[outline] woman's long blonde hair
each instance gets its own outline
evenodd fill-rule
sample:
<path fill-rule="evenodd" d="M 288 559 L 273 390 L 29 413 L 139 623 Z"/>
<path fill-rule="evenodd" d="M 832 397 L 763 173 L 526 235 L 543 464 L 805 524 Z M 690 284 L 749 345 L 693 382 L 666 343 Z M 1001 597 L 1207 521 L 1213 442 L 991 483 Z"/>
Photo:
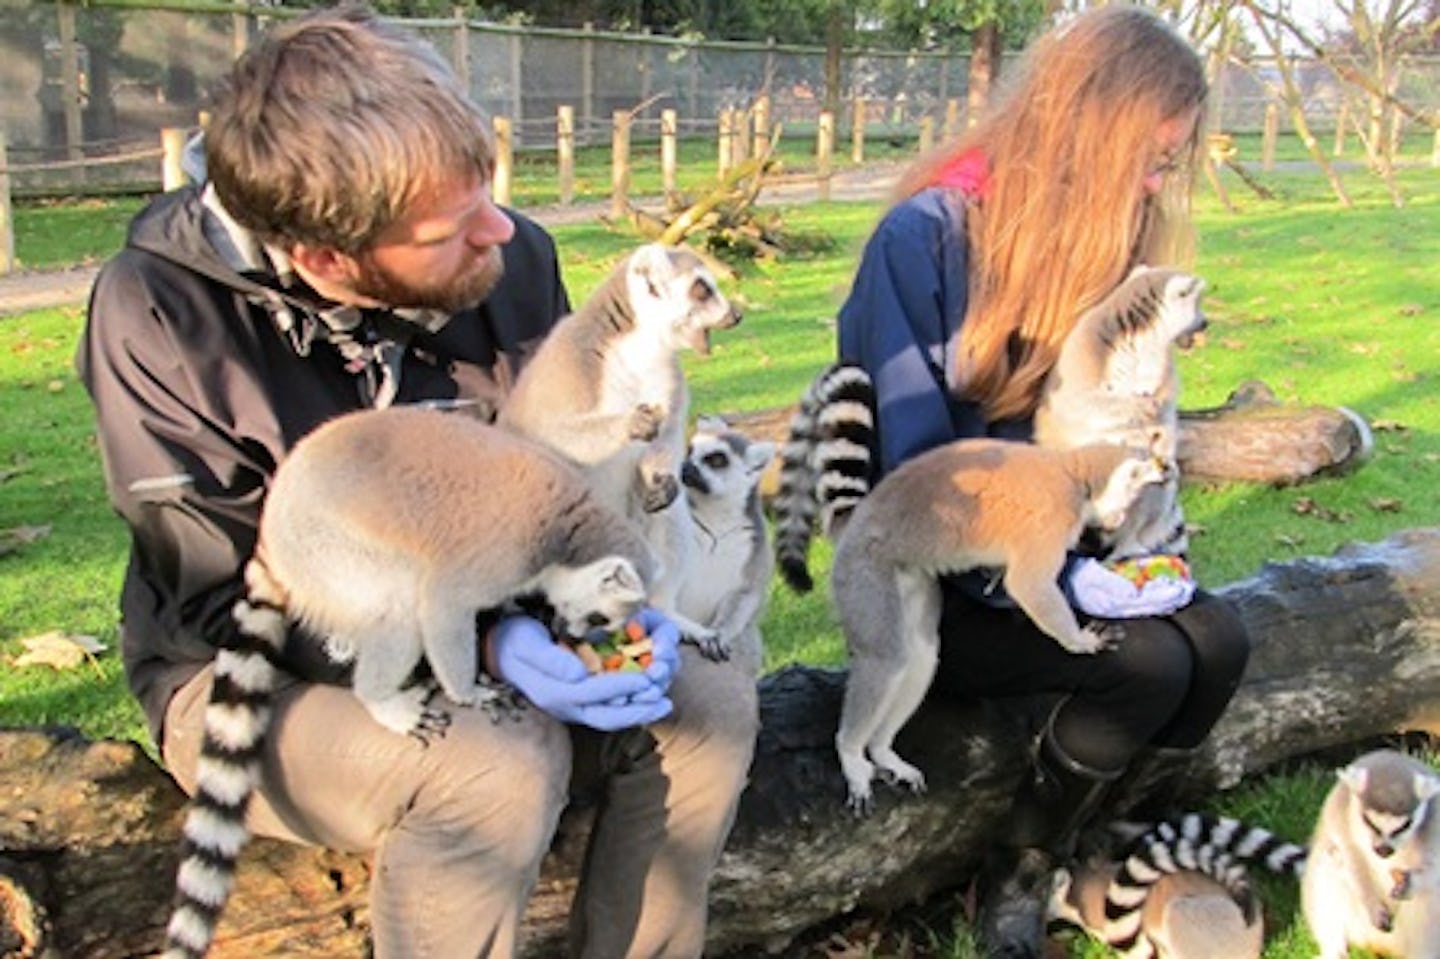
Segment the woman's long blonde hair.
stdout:
<path fill-rule="evenodd" d="M 1200 139 L 1197 131 L 1158 196 L 1146 197 L 1140 185 L 1156 158 L 1156 133 L 1163 122 L 1204 106 L 1207 87 L 1202 63 L 1187 42 L 1157 16 L 1144 9 L 1121 5 L 1092 9 L 1037 40 L 982 120 L 958 139 L 917 162 L 900 181 L 902 197 L 934 183 L 940 170 L 964 153 L 978 149 L 988 161 L 989 174 L 982 198 L 971 202 L 967 215 L 970 256 L 969 306 L 949 377 L 952 390 L 981 403 L 991 419 L 1030 415 L 1063 340 L 1080 314 L 1110 291 L 1136 263 L 1181 263 L 1192 250 L 1187 203 Z"/>

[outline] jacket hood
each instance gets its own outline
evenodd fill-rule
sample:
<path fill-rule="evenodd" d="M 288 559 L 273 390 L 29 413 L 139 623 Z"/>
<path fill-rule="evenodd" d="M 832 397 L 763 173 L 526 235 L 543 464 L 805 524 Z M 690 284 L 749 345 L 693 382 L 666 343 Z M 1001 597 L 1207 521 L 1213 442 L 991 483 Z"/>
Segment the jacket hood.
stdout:
<path fill-rule="evenodd" d="M 241 293 L 273 295 L 279 291 L 240 273 L 221 256 L 207 236 L 205 223 L 208 213 L 203 201 L 200 187 L 188 186 L 161 195 L 151 202 L 132 222 L 127 237 L 127 245 L 199 273 Z"/>

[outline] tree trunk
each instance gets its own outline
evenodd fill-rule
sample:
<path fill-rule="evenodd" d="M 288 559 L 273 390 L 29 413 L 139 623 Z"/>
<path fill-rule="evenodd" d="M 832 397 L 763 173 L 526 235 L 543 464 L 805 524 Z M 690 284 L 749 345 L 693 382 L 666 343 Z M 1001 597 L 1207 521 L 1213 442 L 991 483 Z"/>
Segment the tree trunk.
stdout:
<path fill-rule="evenodd" d="M 968 74 L 967 101 L 967 125 L 973 125 L 988 103 L 991 88 L 998 75 L 1002 50 L 1002 39 L 997 21 L 990 20 L 976 27 L 971 37 L 972 49 Z"/>
<path fill-rule="evenodd" d="M 1251 380 L 1238 387 L 1220 407 L 1180 412 L 1180 432 L 1177 458 L 1184 479 L 1198 481 L 1245 481 L 1284 486 L 1299 483 L 1315 476 L 1347 472 L 1363 464 L 1373 448 L 1371 428 L 1359 414 L 1342 407 L 1282 405 L 1265 384 Z M 724 416 L 728 424 L 753 439 L 785 443 L 795 406 Z M 768 496 L 778 490 L 779 453 L 762 484 L 762 493 Z"/>
<path fill-rule="evenodd" d="M 1026 728 L 1014 713 L 982 703 L 928 703 L 903 733 L 897 747 L 926 772 L 931 789 L 921 797 L 880 789 L 876 814 L 860 820 L 847 813 L 832 743 L 845 675 L 840 671 L 792 666 L 761 680 L 762 727 L 751 781 L 713 883 L 709 951 L 718 955 L 744 948 L 779 947 L 818 923 L 858 908 L 881 909 L 951 890 L 967 881 L 1025 766 Z M 1218 590 L 1236 605 L 1256 645 L 1238 694 L 1185 779 L 1192 799 L 1283 761 L 1401 731 L 1440 732 L 1440 527 L 1408 531 L 1381 543 L 1347 548 L 1333 556 L 1268 565 L 1255 576 Z M 93 742 L 54 729 L 0 732 L 0 945 L 13 955 L 39 955 L 38 938 L 68 959 L 140 955 L 157 948 L 168 905 L 182 797 L 164 773 L 133 743 Z M 215 956 L 363 956 L 367 867 L 361 858 L 258 840 L 248 849 Z M 550 956 L 558 953 L 586 830 L 584 809 L 567 816 L 527 915 L 527 956 Z"/>

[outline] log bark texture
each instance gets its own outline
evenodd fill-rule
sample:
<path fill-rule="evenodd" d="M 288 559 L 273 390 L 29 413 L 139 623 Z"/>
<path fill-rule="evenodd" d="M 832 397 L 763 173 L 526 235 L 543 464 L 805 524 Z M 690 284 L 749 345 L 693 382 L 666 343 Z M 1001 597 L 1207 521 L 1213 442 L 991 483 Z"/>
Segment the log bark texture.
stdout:
<path fill-rule="evenodd" d="M 792 666 L 762 679 L 762 728 L 752 779 L 713 884 L 710 953 L 733 955 L 780 947 L 814 925 L 857 908 L 882 909 L 919 900 L 965 883 L 1025 767 L 1026 729 L 1015 712 L 980 703 L 928 703 L 903 734 L 899 749 L 927 772 L 931 790 L 921 797 L 880 790 L 876 814 L 856 820 L 843 807 L 844 788 L 831 748 L 844 680 L 840 671 Z M 1405 730 L 1440 733 L 1440 528 L 1426 528 L 1321 557 L 1269 565 L 1254 576 L 1218 590 L 1236 604 L 1256 643 L 1242 687 L 1209 743 L 1188 769 L 1187 790 L 1196 797 L 1292 758 Z M 168 904 L 182 796 L 162 771 L 133 743 L 93 742 L 56 730 L 0 731 L 0 947 L 15 955 L 41 955 L 37 937 L 67 959 L 143 955 L 157 946 Z M 218 956 L 363 956 L 367 865 L 362 858 L 258 840 L 247 853 L 239 889 L 227 912 Z M 584 809 L 568 817 L 527 914 L 528 956 L 557 956 L 586 829 Z"/>
<path fill-rule="evenodd" d="M 1347 408 L 1282 404 L 1265 384 L 1251 380 L 1238 387 L 1221 406 L 1180 412 L 1178 460 L 1184 480 L 1203 482 L 1243 481 L 1285 486 L 1299 483 L 1319 475 L 1343 473 L 1363 463 L 1374 447 L 1371 428 L 1361 416 Z M 752 438 L 784 443 L 795 406 L 746 413 L 725 414 L 726 422 Z M 778 453 L 761 489 L 772 495 L 778 488 Z"/>

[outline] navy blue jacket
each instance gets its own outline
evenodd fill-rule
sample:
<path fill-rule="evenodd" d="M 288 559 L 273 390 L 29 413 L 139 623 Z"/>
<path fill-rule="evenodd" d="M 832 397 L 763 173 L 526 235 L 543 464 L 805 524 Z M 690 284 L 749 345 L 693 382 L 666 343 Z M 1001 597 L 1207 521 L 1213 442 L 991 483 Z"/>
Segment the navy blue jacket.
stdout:
<path fill-rule="evenodd" d="M 884 216 L 867 243 L 849 295 L 839 314 L 839 359 L 864 366 L 874 383 L 877 402 L 877 427 L 882 475 L 919 453 L 955 439 L 992 436 L 1014 439 L 1030 439 L 1030 420 L 988 422 L 978 404 L 955 398 L 947 387 L 946 372 L 950 367 L 968 301 L 968 242 L 965 235 L 964 199 L 960 191 L 933 186 L 897 204 Z"/>

